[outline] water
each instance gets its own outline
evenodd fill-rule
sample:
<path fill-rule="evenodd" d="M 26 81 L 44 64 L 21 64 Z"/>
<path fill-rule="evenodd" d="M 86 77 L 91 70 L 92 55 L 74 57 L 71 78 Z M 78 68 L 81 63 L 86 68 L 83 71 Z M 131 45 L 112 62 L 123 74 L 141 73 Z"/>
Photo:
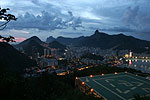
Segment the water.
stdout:
<path fill-rule="evenodd" d="M 150 73 L 150 60 L 141 60 L 143 59 L 139 60 L 133 59 L 135 60 L 127 60 L 128 63 L 126 64 L 121 65 L 120 67 L 125 67 L 134 69 L 139 70 L 145 73 Z"/>

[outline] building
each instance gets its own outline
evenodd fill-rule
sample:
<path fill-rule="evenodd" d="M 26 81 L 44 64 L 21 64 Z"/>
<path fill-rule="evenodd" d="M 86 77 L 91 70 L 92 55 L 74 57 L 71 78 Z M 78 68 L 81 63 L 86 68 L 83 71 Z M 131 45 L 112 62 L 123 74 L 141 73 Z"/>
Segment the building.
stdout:
<path fill-rule="evenodd" d="M 118 75 L 116 71 L 114 74 L 109 74 L 103 75 L 105 74 L 100 75 L 96 75 L 96 76 L 91 75 L 86 77 L 76 77 L 76 79 L 75 83 L 76 87 L 80 89 L 83 92 L 87 94 L 91 94 L 95 96 L 96 97 L 100 98 L 104 100 L 132 100 L 134 95 L 137 94 L 141 95 L 150 96 L 150 80 L 148 80 L 140 76 L 135 75 L 130 73 L 119 73 Z"/>
<path fill-rule="evenodd" d="M 57 59 L 52 58 L 48 58 L 42 57 L 44 58 L 40 58 L 39 63 L 40 66 L 43 67 L 56 66 L 58 66 L 58 62 Z"/>

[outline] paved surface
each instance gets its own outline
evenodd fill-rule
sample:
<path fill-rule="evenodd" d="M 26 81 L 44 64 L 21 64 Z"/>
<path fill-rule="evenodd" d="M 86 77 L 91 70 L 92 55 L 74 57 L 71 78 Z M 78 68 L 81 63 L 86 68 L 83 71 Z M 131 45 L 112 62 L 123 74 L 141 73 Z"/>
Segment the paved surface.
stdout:
<path fill-rule="evenodd" d="M 100 95 L 104 97 L 105 99 L 110 100 L 131 100 L 133 99 L 133 95 L 138 94 L 143 95 L 150 96 L 150 81 L 143 78 L 144 77 L 137 76 L 133 74 L 127 73 L 121 73 L 117 74 L 106 74 L 103 76 L 99 75 L 91 77 L 79 77 L 80 80 L 85 82 L 85 84 L 89 86 L 89 87 L 94 89 L 94 91 L 98 93 Z"/>

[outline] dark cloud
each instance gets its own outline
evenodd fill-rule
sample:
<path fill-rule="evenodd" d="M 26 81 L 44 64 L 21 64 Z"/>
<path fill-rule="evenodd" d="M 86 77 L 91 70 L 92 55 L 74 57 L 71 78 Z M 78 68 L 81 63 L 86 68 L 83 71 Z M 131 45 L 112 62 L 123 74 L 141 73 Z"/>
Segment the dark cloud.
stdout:
<path fill-rule="evenodd" d="M 125 26 L 126 26 L 131 29 L 133 29 L 138 32 L 142 32 L 147 33 L 145 32 L 150 32 L 150 26 L 149 28 L 150 24 L 150 13 L 146 12 L 147 8 L 144 12 L 143 10 L 144 10 L 143 8 L 139 6 L 136 6 L 132 8 L 130 7 L 128 7 L 125 12 L 123 17 L 122 18 L 123 21 Z"/>
<path fill-rule="evenodd" d="M 112 27 L 114 28 L 103 29 L 99 29 L 103 31 L 107 31 L 120 32 L 134 32 L 135 30 L 125 27 Z"/>
<path fill-rule="evenodd" d="M 136 21 L 138 14 L 139 10 L 139 6 L 135 6 L 133 9 L 130 7 L 127 8 L 124 14 L 122 19 L 125 25 L 129 27 L 137 27 L 137 22 Z"/>
<path fill-rule="evenodd" d="M 15 22 L 11 22 L 8 28 L 22 29 L 27 28 L 36 28 L 42 30 L 48 30 L 63 29 L 70 27 L 73 27 L 71 28 L 76 29 L 78 27 L 82 27 L 82 22 L 79 16 L 78 18 L 77 18 L 73 16 L 72 12 L 69 11 L 68 13 L 70 14 L 68 16 L 69 20 L 64 20 L 63 18 L 59 17 L 57 13 L 51 12 L 52 13 L 44 11 L 40 14 L 42 15 L 38 15 L 36 16 L 28 12 L 27 11 L 24 15 L 18 16 L 18 20 Z"/>

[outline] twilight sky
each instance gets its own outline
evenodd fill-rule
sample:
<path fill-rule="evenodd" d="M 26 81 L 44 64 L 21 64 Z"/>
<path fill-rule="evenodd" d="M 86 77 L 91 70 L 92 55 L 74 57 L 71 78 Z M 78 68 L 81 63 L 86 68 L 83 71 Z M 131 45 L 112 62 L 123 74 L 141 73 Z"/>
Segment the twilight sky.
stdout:
<path fill-rule="evenodd" d="M 18 41 L 20 41 L 24 39 L 24 38 L 28 38 L 35 35 L 39 37 L 41 39 L 45 41 L 47 37 L 52 36 L 56 37 L 59 36 L 71 37 L 88 36 L 93 34 L 96 29 L 98 29 L 109 34 L 117 34 L 122 32 L 123 33 L 127 35 L 131 35 L 139 38 L 149 40 L 150 42 L 150 0 L 0 0 L 0 6 L 3 8 L 10 8 L 9 14 L 10 13 L 15 15 L 18 19 L 15 23 L 15 20 L 8 24 L 8 26 L 5 30 L 1 31 L 0 32 L 3 36 L 6 36 L 11 35 L 17 37 Z"/>

